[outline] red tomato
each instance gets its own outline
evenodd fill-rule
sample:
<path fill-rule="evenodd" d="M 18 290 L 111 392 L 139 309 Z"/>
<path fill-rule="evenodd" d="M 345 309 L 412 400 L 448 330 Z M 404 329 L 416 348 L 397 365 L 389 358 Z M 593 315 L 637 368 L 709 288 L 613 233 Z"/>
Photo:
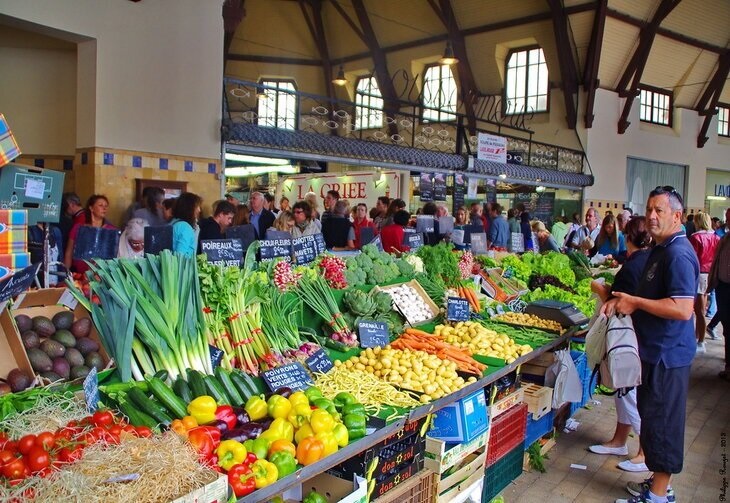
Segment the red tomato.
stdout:
<path fill-rule="evenodd" d="M 102 411 L 96 411 L 91 417 L 91 422 L 96 426 L 106 426 L 114 424 L 115 419 L 112 413 L 107 410 Z"/>
<path fill-rule="evenodd" d="M 24 459 L 29 469 L 33 472 L 37 472 L 50 466 L 50 454 L 41 447 L 35 446 L 28 453 L 24 455 Z"/>
<path fill-rule="evenodd" d="M 24 454 L 28 453 L 35 445 L 36 439 L 36 435 L 30 434 L 24 436 L 18 440 L 18 451 Z"/>
<path fill-rule="evenodd" d="M 10 440 L 6 432 L 0 430 L 0 449 L 3 449 L 4 447 Z"/>
<path fill-rule="evenodd" d="M 16 458 L 16 459 L 8 463 L 3 466 L 2 471 L 3 476 L 9 479 L 17 479 L 22 478 L 25 474 L 27 467 L 25 463 L 22 458 Z"/>
<path fill-rule="evenodd" d="M 35 445 L 41 447 L 46 450 L 50 450 L 55 446 L 56 438 L 53 433 L 49 432 L 42 432 L 37 436 L 35 441 Z"/>
<path fill-rule="evenodd" d="M 136 430 L 134 426 L 133 425 L 125 424 L 123 427 L 123 431 L 130 434 L 136 435 Z"/>
<path fill-rule="evenodd" d="M 70 447 L 64 447 L 60 450 L 58 454 L 58 458 L 61 462 L 66 463 L 71 463 L 75 462 L 79 460 L 83 454 L 83 446 L 76 446 L 72 448 Z"/>
<path fill-rule="evenodd" d="M 138 437 L 143 438 L 148 438 L 152 436 L 152 431 L 149 427 L 143 426 L 140 426 L 136 427 L 136 433 Z"/>
<path fill-rule="evenodd" d="M 4 450 L 0 451 L 0 467 L 4 466 L 4 465 L 13 460 L 17 458 L 16 457 L 15 455 L 12 451 L 8 450 Z"/>
<path fill-rule="evenodd" d="M 113 425 L 108 428 L 108 432 L 112 434 L 117 436 L 121 435 L 122 431 L 124 431 L 123 427 L 119 425 Z"/>

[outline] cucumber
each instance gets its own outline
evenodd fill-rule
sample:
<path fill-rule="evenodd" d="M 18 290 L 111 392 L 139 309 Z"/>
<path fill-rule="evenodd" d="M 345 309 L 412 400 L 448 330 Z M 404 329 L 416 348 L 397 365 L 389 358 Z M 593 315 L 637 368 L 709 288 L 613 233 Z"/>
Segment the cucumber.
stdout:
<path fill-rule="evenodd" d="M 196 370 L 188 369 L 187 371 L 188 383 L 193 396 L 195 398 L 209 394 L 208 393 L 202 374 Z"/>
<path fill-rule="evenodd" d="M 233 369 L 230 373 L 231 380 L 238 390 L 245 402 L 252 396 L 256 394 L 256 389 L 249 387 L 248 383 L 244 378 L 242 372 L 237 369 Z"/>
<path fill-rule="evenodd" d="M 120 393 L 120 396 L 118 400 L 119 409 L 127 418 L 132 426 L 146 426 L 158 432 L 158 423 L 151 416 L 140 410 L 129 400 L 125 397 L 124 393 Z"/>
<path fill-rule="evenodd" d="M 244 400 L 243 398 L 233 383 L 229 373 L 220 367 L 217 367 L 214 372 L 215 376 L 225 390 L 230 400 L 232 405 L 239 406 L 244 405 Z"/>
<path fill-rule="evenodd" d="M 146 379 L 154 397 L 169 411 L 174 418 L 179 419 L 183 418 L 187 413 L 186 403 L 174 393 L 172 389 L 160 379 L 156 377 Z"/>
<path fill-rule="evenodd" d="M 214 398 L 218 405 L 231 405 L 231 402 L 224 389 L 220 382 L 214 376 L 210 375 L 205 375 L 203 379 L 205 383 L 208 394 Z"/>
<path fill-rule="evenodd" d="M 138 407 L 145 413 L 152 417 L 158 423 L 167 426 L 171 425 L 172 419 L 167 413 L 166 409 L 159 403 L 149 398 L 145 393 L 138 389 L 132 388 L 127 393 L 127 397 Z"/>
<path fill-rule="evenodd" d="M 154 378 L 155 377 L 163 381 L 163 382 L 167 381 L 169 376 L 169 372 L 168 371 L 163 369 L 164 370 L 160 370 L 154 374 Z"/>
<path fill-rule="evenodd" d="M 173 390 L 177 396 L 178 396 L 187 404 L 191 402 L 194 398 L 190 389 L 187 382 L 179 375 L 173 384 Z"/>
<path fill-rule="evenodd" d="M 241 376 L 248 386 L 252 391 L 254 395 L 264 394 L 267 390 L 264 387 L 262 382 L 259 378 L 258 380 L 254 378 L 250 375 L 244 372 L 240 372 Z"/>

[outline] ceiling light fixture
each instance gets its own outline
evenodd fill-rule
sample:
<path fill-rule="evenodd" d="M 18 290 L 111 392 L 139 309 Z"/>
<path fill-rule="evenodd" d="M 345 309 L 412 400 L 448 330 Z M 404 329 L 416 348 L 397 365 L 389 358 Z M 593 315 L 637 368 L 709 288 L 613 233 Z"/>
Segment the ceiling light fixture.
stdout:
<path fill-rule="evenodd" d="M 454 53 L 452 45 L 450 40 L 447 40 L 445 50 L 442 57 L 440 58 L 439 63 L 443 65 L 447 65 L 451 66 L 459 62 Z"/>
<path fill-rule="evenodd" d="M 347 84 L 347 80 L 344 73 L 343 67 L 344 66 L 340 65 L 338 73 L 335 79 L 332 80 L 332 83 L 338 86 L 343 86 Z"/>
<path fill-rule="evenodd" d="M 711 195 L 706 196 L 706 199 L 709 200 L 725 201 L 727 198 L 727 197 Z"/>
<path fill-rule="evenodd" d="M 228 167 L 224 170 L 225 176 L 230 178 L 256 176 L 275 172 L 282 174 L 295 174 L 299 172 L 298 167 L 290 165 L 283 166 L 277 165 L 270 166 L 250 166 Z"/>
<path fill-rule="evenodd" d="M 546 189 L 546 187 L 544 186 L 537 186 L 536 189 L 537 192 L 544 192 Z"/>

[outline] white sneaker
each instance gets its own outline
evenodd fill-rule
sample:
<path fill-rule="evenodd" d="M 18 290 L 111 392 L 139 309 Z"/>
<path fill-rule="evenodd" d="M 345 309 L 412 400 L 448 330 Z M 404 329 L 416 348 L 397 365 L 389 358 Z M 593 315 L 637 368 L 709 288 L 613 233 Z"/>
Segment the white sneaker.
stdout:
<path fill-rule="evenodd" d="M 704 342 L 700 342 L 702 343 L 697 343 L 696 353 L 706 353 L 706 343 Z"/>
<path fill-rule="evenodd" d="M 619 469 L 630 472 L 640 472 L 649 471 L 645 463 L 633 463 L 628 459 L 621 462 L 617 465 Z"/>
<path fill-rule="evenodd" d="M 710 340 L 719 340 L 719 337 L 715 332 L 714 328 L 710 328 L 709 326 L 706 328 L 706 332 Z"/>
<path fill-rule="evenodd" d="M 628 454 L 628 447 L 624 445 L 620 447 L 606 447 L 602 445 L 598 444 L 596 445 L 592 445 L 589 447 L 589 451 L 597 454 L 608 455 L 616 455 L 623 456 Z"/>

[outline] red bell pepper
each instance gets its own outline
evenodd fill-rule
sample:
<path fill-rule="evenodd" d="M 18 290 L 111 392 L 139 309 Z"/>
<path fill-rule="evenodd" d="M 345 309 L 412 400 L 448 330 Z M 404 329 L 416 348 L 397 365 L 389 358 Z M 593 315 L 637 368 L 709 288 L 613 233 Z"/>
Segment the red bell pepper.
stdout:
<path fill-rule="evenodd" d="M 218 406 L 215 412 L 215 416 L 216 420 L 223 421 L 228 426 L 228 430 L 231 430 L 235 428 L 238 422 L 237 416 L 231 405 L 222 405 Z"/>
<path fill-rule="evenodd" d="M 199 426 L 188 431 L 188 441 L 195 449 L 201 460 L 210 462 L 212 457 L 215 453 L 215 451 L 220 443 L 221 437 L 220 431 L 214 427 L 206 426 Z"/>
<path fill-rule="evenodd" d="M 254 474 L 249 463 L 233 465 L 228 472 L 228 481 L 236 497 L 240 498 L 253 492 L 256 488 Z"/>

